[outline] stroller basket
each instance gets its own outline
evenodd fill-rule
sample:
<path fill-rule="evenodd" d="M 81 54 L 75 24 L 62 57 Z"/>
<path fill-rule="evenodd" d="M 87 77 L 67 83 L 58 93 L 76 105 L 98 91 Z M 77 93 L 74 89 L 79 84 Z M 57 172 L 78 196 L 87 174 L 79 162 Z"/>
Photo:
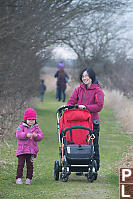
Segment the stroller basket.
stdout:
<path fill-rule="evenodd" d="M 88 165 L 92 157 L 92 149 L 90 145 L 68 145 L 67 147 L 66 158 L 69 164 L 72 165 Z"/>

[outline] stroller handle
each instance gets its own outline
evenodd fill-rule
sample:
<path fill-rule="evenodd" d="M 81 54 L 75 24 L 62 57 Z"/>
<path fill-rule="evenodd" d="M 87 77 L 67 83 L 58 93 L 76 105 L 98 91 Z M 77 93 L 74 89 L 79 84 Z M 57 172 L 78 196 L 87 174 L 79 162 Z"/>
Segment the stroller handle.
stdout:
<path fill-rule="evenodd" d="M 57 112 L 61 113 L 63 111 L 61 110 L 68 109 L 78 108 L 78 105 L 67 105 L 62 107 L 58 109 L 57 109 L 56 113 L 59 113 Z"/>
<path fill-rule="evenodd" d="M 72 126 L 67 128 L 64 130 L 64 134 L 65 136 L 66 132 L 70 130 L 71 131 L 73 129 L 81 129 L 88 130 L 90 133 L 91 136 L 93 133 L 93 132 L 90 128 L 82 126 Z"/>

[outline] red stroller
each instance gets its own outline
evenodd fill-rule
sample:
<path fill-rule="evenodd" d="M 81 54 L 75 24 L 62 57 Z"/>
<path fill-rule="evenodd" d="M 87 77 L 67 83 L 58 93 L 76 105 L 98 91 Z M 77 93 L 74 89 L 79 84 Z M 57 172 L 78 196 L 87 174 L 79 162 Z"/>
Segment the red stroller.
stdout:
<path fill-rule="evenodd" d="M 60 164 L 58 160 L 55 161 L 54 170 L 54 178 L 55 180 L 59 180 L 59 172 L 61 172 L 60 176 L 60 180 L 64 182 L 68 181 L 68 178 L 72 171 L 73 172 L 86 172 L 86 174 L 88 182 L 92 182 L 97 179 L 97 164 L 95 160 L 94 159 L 94 145 L 93 141 L 95 138 L 93 126 L 94 126 L 91 121 L 91 117 L 90 113 L 86 110 L 82 109 L 78 109 L 78 107 L 69 105 L 69 106 L 62 107 L 57 110 L 57 125 L 59 144 Z M 95 120 L 95 124 L 99 123 Z"/>

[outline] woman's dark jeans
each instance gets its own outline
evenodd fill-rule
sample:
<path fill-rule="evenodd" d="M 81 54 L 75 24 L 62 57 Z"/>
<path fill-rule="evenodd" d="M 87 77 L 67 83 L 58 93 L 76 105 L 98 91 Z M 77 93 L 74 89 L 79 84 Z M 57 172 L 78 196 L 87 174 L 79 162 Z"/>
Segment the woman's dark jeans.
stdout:
<path fill-rule="evenodd" d="M 99 142 L 98 144 L 99 138 L 99 132 L 96 132 L 95 134 L 94 145 L 94 149 L 95 153 L 94 158 L 96 160 L 97 164 L 97 172 L 99 170 L 100 164 L 100 160 L 99 147 Z"/>
<path fill-rule="evenodd" d="M 96 119 L 93 123 L 93 131 L 95 136 L 94 143 L 94 152 L 95 150 L 94 159 L 96 160 L 97 164 L 97 172 L 99 169 L 100 165 L 100 161 L 99 146 L 99 135 L 100 127 L 98 119 L 97 121 Z M 95 122 L 96 120 L 96 124 Z"/>

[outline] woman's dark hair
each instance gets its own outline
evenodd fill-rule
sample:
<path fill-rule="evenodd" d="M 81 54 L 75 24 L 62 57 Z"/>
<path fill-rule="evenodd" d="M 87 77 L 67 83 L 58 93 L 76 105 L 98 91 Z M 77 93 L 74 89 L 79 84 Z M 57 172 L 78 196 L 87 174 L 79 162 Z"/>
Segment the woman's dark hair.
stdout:
<path fill-rule="evenodd" d="M 92 82 L 93 84 L 96 78 L 95 73 L 92 68 L 86 67 L 88 68 L 83 69 L 80 74 L 80 81 L 83 82 L 82 80 L 82 76 L 85 71 L 86 71 L 88 75 L 92 80 Z"/>

